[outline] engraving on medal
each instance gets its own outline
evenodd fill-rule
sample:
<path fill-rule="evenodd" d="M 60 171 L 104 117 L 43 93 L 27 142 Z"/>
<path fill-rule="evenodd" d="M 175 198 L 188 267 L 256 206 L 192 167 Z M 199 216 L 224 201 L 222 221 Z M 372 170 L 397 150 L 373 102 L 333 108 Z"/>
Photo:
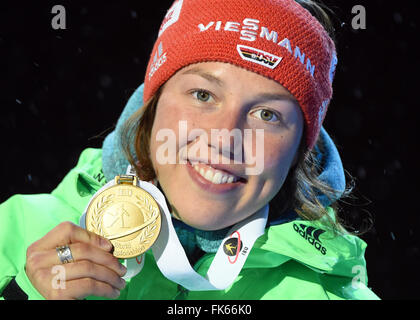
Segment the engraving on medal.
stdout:
<path fill-rule="evenodd" d="M 140 255 L 150 248 L 157 238 L 159 234 L 161 225 L 161 216 L 158 204 L 150 194 L 141 188 L 132 184 L 118 184 L 106 189 L 96 196 L 91 202 L 86 212 L 86 226 L 88 230 L 96 233 L 110 240 L 114 246 L 114 250 L 113 254 L 118 258 L 132 258 Z"/>
<path fill-rule="evenodd" d="M 119 191 L 121 196 L 128 195 L 126 196 L 131 196 L 132 194 L 131 190 L 123 188 L 122 187 Z"/>

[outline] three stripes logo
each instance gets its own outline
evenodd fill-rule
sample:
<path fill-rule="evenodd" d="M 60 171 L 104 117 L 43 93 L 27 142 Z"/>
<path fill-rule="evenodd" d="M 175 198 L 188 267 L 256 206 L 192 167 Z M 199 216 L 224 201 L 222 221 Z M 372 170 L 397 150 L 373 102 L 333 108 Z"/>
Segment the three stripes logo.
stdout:
<path fill-rule="evenodd" d="M 320 235 L 326 232 L 325 230 L 320 229 L 310 226 L 308 226 L 304 224 L 299 224 L 293 223 L 293 227 L 295 231 L 312 245 L 319 251 L 324 255 L 326 254 L 327 250 L 322 244 L 321 240 L 319 239 Z"/>
<path fill-rule="evenodd" d="M 163 47 L 162 42 L 160 42 L 154 55 L 149 74 L 149 81 L 151 78 L 158 69 L 167 61 L 166 52 L 163 52 Z"/>

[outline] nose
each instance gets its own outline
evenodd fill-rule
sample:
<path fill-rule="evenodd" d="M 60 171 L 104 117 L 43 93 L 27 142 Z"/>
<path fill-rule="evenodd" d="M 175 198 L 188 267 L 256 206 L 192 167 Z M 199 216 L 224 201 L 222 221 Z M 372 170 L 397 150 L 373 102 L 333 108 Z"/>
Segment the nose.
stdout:
<path fill-rule="evenodd" d="M 209 134 L 210 140 L 209 145 L 212 149 L 212 154 L 221 155 L 225 158 L 236 163 L 242 162 L 243 156 L 243 131 L 245 124 L 245 118 L 241 111 L 242 108 L 238 105 L 231 104 L 231 105 L 222 107 L 211 115 L 206 122 L 206 130 Z"/>

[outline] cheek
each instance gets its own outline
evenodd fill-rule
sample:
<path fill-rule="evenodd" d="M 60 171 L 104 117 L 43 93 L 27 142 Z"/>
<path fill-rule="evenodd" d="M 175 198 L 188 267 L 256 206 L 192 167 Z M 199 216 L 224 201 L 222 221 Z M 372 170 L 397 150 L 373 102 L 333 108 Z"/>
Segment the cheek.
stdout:
<path fill-rule="evenodd" d="M 268 137 L 265 142 L 264 153 L 264 175 L 269 179 L 275 179 L 280 182 L 284 180 L 288 173 L 291 166 L 296 153 L 299 141 L 294 137 L 284 137 L 277 139 L 272 138 Z"/>
<path fill-rule="evenodd" d="M 194 121 L 195 117 L 188 112 L 179 99 L 168 99 L 168 96 L 162 96 L 159 101 L 157 107 L 153 126 L 151 131 L 150 144 L 150 155 L 155 172 L 158 178 L 164 178 L 168 176 L 174 168 L 174 164 L 179 160 L 179 149 L 185 142 L 184 134 L 185 122 L 186 122 L 189 129 L 196 121 Z"/>
<path fill-rule="evenodd" d="M 265 167 L 264 173 L 264 177 L 273 184 L 277 185 L 278 183 L 281 186 L 284 180 L 287 175 L 290 165 L 288 158 L 279 150 L 271 150 L 265 155 L 264 169 Z M 278 185 L 276 189 L 279 187 Z"/>
<path fill-rule="evenodd" d="M 164 94 L 159 100 L 157 108 L 154 122 L 152 130 L 152 136 L 156 138 L 156 133 L 161 129 L 168 129 L 173 130 L 174 134 L 178 136 L 180 125 L 180 121 L 187 122 L 188 128 L 193 128 L 199 119 L 199 115 L 193 113 L 184 105 L 185 103 L 180 97 L 170 98 Z"/>
<path fill-rule="evenodd" d="M 155 158 L 156 150 L 164 141 L 158 141 L 157 136 L 165 137 L 170 135 L 175 137 L 178 133 L 178 126 L 179 112 L 176 103 L 171 103 L 162 96 L 159 100 L 156 110 L 156 112 L 152 128 L 151 133 L 150 149 L 152 158 Z"/>
<path fill-rule="evenodd" d="M 161 129 L 173 129 L 175 124 L 179 116 L 179 112 L 176 104 L 165 103 L 164 101 L 158 103 L 152 130 L 152 136 L 156 136 L 157 131 Z"/>

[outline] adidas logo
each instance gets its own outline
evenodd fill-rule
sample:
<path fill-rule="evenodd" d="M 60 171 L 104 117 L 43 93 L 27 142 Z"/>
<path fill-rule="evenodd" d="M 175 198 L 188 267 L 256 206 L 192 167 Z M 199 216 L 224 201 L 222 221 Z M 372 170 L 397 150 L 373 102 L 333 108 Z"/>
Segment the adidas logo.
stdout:
<path fill-rule="evenodd" d="M 157 50 L 154 56 L 153 61 L 150 68 L 149 77 L 149 81 L 151 78 L 158 69 L 167 61 L 166 52 L 163 52 L 162 42 L 160 42 L 158 46 Z"/>
<path fill-rule="evenodd" d="M 319 239 L 320 235 L 324 233 L 326 231 L 324 230 L 315 228 L 315 227 L 304 225 L 306 224 L 299 224 L 293 223 L 293 227 L 295 231 L 312 245 L 319 251 L 324 255 L 326 254 L 327 250 L 322 244 L 321 240 Z"/>

